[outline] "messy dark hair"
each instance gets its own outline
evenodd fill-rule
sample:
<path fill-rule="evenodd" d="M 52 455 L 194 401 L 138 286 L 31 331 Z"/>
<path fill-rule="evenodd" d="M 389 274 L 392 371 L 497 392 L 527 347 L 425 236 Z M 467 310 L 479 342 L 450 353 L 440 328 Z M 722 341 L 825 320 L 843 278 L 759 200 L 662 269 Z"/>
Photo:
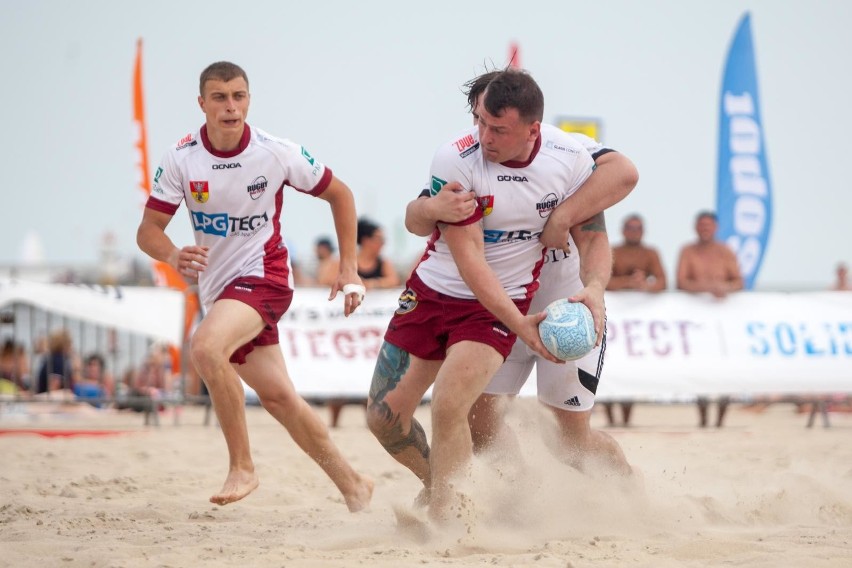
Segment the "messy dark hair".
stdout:
<path fill-rule="evenodd" d="M 499 116 L 510 108 L 516 109 L 521 119 L 528 123 L 543 120 L 544 100 L 543 93 L 531 75 L 525 71 L 511 68 L 499 72 L 487 85 L 483 101 L 483 106 L 489 114 Z"/>

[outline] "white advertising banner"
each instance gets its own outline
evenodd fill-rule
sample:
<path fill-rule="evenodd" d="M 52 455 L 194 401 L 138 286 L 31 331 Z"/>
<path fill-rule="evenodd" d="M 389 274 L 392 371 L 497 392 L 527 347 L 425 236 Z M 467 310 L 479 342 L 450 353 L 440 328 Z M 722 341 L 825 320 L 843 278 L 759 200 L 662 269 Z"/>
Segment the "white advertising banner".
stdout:
<path fill-rule="evenodd" d="M 707 295 L 672 292 L 657 294 L 620 292 L 607 294 L 608 331 L 606 357 L 598 393 L 601 398 L 675 399 L 699 394 L 822 393 L 852 392 L 852 293 L 838 292 L 789 293 L 742 292 L 720 300 Z M 326 289 L 297 289 L 292 306 L 279 325 L 283 353 L 296 387 L 305 397 L 366 397 L 385 329 L 397 305 L 398 291 L 370 291 L 360 309 L 352 316 L 344 319 L 341 298 L 328 302 Z M 535 375 L 528 382 L 522 394 L 535 394 Z"/>
<path fill-rule="evenodd" d="M 607 347 L 599 391 L 600 398 L 678 399 L 703 394 L 769 394 L 852 393 L 852 292 L 781 293 L 741 292 L 720 300 L 704 294 L 607 292 Z M 299 392 L 308 398 L 364 398 L 368 392 L 374 367 L 388 322 L 396 309 L 399 291 L 370 291 L 361 307 L 352 317 L 343 317 L 342 296 L 328 302 L 328 289 L 302 288 L 296 291 L 291 308 L 279 324 L 281 346 L 289 371 Z M 164 288 L 96 287 L 0 280 L 0 307 L 19 302 L 70 317 L 181 344 L 184 315 L 184 294 Z M 521 394 L 535 395 L 535 377 L 533 373 Z"/>

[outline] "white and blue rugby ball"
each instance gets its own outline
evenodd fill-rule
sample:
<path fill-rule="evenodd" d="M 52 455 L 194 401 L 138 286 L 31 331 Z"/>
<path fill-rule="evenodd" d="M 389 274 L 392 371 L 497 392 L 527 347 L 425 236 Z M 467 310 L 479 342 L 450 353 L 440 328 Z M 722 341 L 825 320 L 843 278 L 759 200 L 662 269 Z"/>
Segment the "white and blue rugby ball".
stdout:
<path fill-rule="evenodd" d="M 571 361 L 579 359 L 587 354 L 595 347 L 596 341 L 595 325 L 591 311 L 583 304 L 579 302 L 571 302 L 566 299 L 559 299 L 548 305 L 546 310 L 547 317 L 539 323 L 539 334 L 543 343 L 550 353 L 559 359 L 565 361 Z"/>

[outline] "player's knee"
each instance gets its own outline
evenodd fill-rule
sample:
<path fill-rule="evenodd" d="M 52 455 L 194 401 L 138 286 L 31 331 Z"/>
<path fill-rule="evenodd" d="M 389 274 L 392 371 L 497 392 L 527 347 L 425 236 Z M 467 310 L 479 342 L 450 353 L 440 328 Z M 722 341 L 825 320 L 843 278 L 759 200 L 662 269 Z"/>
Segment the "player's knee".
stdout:
<path fill-rule="evenodd" d="M 283 388 L 269 388 L 257 393 L 262 407 L 275 417 L 282 414 L 292 416 L 298 412 L 302 403 L 302 399 L 296 392 Z"/>
<path fill-rule="evenodd" d="M 392 428 L 392 420 L 393 416 L 389 407 L 385 404 L 377 404 L 371 400 L 367 405 L 366 416 L 366 420 L 368 427 L 375 437 L 381 441 L 388 436 L 389 436 Z"/>
<path fill-rule="evenodd" d="M 442 392 L 433 392 L 433 396 L 431 404 L 432 420 L 432 424 L 446 424 L 450 422 L 454 423 L 460 420 L 467 419 L 470 412 L 470 406 L 466 405 L 459 397 L 449 395 Z"/>
<path fill-rule="evenodd" d="M 190 349 L 190 356 L 192 361 L 199 370 L 204 374 L 207 369 L 211 366 L 217 364 L 221 358 L 216 351 L 215 345 L 210 337 L 205 334 L 200 334 L 196 333 L 191 340 Z"/>

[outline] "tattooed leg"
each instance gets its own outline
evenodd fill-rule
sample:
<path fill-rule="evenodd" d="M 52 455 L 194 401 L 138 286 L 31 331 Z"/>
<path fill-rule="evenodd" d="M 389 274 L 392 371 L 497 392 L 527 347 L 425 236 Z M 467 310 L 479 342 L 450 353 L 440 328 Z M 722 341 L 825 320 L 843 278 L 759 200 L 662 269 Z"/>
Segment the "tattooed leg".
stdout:
<path fill-rule="evenodd" d="M 441 361 L 427 361 L 412 357 L 404 350 L 385 342 L 381 348 L 374 372 L 370 389 L 367 412 L 367 420 L 370 430 L 392 457 L 412 471 L 427 487 L 430 481 L 428 440 L 422 425 L 412 416 L 433 380 Z"/>

